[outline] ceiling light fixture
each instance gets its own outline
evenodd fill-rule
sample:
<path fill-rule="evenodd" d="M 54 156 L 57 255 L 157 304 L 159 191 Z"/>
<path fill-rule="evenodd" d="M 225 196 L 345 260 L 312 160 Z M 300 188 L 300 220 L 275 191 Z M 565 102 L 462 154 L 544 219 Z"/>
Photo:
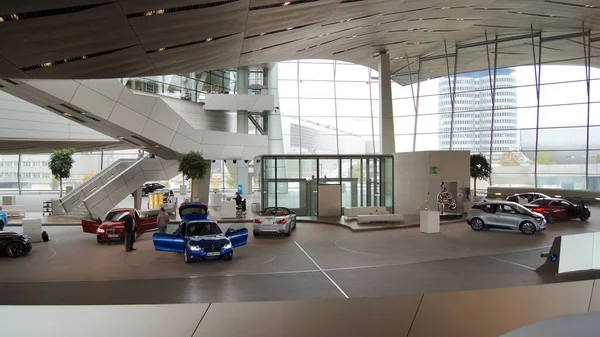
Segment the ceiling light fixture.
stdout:
<path fill-rule="evenodd" d="M 3 22 L 4 20 L 1 16 L 0 18 L 0 22 Z"/>
<path fill-rule="evenodd" d="M 445 10 L 450 9 L 450 7 L 443 7 L 440 9 Z"/>
<path fill-rule="evenodd" d="M 165 50 L 165 47 L 162 47 L 157 50 L 160 52 L 161 52 Z"/>
<path fill-rule="evenodd" d="M 584 6 L 587 8 L 595 8 L 595 5 L 587 4 Z"/>
<path fill-rule="evenodd" d="M 211 42 L 213 38 L 211 37 L 209 38 L 208 39 L 207 37 L 206 42 Z"/>
<path fill-rule="evenodd" d="M 84 56 L 83 54 L 82 59 L 86 59 L 87 58 L 85 54 Z"/>
<path fill-rule="evenodd" d="M 164 14 L 165 10 L 163 9 L 158 9 L 160 10 L 155 10 L 147 11 L 145 14 L 145 16 L 157 15 Z"/>
<path fill-rule="evenodd" d="M 357 36 L 358 35 L 353 35 L 352 38 L 356 38 Z"/>
<path fill-rule="evenodd" d="M 63 112 L 64 116 L 68 117 L 72 117 L 72 115 L 68 113 L 65 112 L 64 114 Z"/>
<path fill-rule="evenodd" d="M 158 145 L 154 145 L 155 148 L 160 148 L 160 146 Z"/>
<path fill-rule="evenodd" d="M 293 27 L 289 27 L 285 30 L 289 30 L 287 31 L 292 30 L 295 28 Z"/>
<path fill-rule="evenodd" d="M 122 136 L 117 137 L 121 140 L 122 140 L 125 138 Z"/>
<path fill-rule="evenodd" d="M 284 3 L 283 2 L 282 6 L 287 6 L 291 4 L 291 1 L 288 1 Z"/>
<path fill-rule="evenodd" d="M 267 33 L 261 33 L 260 36 L 263 36 Z"/>

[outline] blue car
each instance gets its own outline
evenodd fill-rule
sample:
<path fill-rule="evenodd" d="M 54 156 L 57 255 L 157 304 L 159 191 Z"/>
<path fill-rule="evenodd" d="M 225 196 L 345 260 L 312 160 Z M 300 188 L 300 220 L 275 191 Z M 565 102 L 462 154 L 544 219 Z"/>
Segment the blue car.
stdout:
<path fill-rule="evenodd" d="M 1 232 L 8 223 L 8 219 L 6 213 L 4 211 L 0 211 L 0 230 Z"/>
<path fill-rule="evenodd" d="M 177 230 L 172 234 L 154 233 L 153 240 L 155 250 L 160 251 L 183 253 L 185 262 L 189 263 L 195 260 L 214 259 L 232 260 L 233 256 L 233 248 L 247 244 L 248 230 L 244 228 L 236 230 L 230 227 L 224 234 L 216 221 L 208 219 L 208 214 L 206 205 L 198 203 L 187 203 L 181 205 L 179 210 L 182 220 Z"/>

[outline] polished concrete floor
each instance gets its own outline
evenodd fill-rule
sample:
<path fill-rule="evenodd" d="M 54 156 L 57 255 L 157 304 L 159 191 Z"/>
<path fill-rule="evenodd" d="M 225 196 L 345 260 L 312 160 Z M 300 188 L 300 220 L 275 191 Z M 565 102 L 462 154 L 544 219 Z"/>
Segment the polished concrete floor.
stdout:
<path fill-rule="evenodd" d="M 0 304 L 139 304 L 289 300 L 384 296 L 519 286 L 558 282 L 566 279 L 539 275 L 533 270 L 544 262 L 538 255 L 547 250 L 556 236 L 594 231 L 600 231 L 600 217 L 595 216 L 600 209 L 594 208 L 589 222 L 572 221 L 553 224 L 544 232 L 529 237 L 515 232 L 493 231 L 474 232 L 463 222 L 443 225 L 441 233 L 427 235 L 414 228 L 358 233 L 340 227 L 318 224 L 300 224 L 291 237 L 249 237 L 248 245 L 236 249 L 233 261 L 209 261 L 185 264 L 181 255 L 154 251 L 150 234 L 143 235 L 136 244 L 137 252 L 126 253 L 122 244 L 98 245 L 94 235 L 82 233 L 80 227 L 47 227 L 52 242 L 35 244 L 33 252 L 25 257 L 16 259 L 0 258 Z M 251 224 L 234 224 L 248 228 Z"/>

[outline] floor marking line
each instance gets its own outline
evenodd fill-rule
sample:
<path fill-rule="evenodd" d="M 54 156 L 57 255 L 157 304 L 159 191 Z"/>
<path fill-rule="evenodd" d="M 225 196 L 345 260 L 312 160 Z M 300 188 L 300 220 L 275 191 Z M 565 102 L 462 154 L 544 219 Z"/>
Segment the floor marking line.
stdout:
<path fill-rule="evenodd" d="M 585 228 L 586 230 L 596 232 L 600 232 L 600 230 L 591 228 Z"/>
<path fill-rule="evenodd" d="M 276 259 L 277 256 L 274 257 L 262 263 L 265 264 L 271 262 Z"/>
<path fill-rule="evenodd" d="M 195 335 L 198 328 L 206 315 L 212 304 L 213 303 L 209 303 L 207 308 L 206 310 L 202 316 L 196 327 L 194 331 L 190 337 L 193 337 Z"/>
<path fill-rule="evenodd" d="M 343 237 L 338 239 L 334 242 L 335 246 L 341 249 L 349 252 L 362 254 L 369 255 L 373 255 L 378 256 L 378 254 L 375 254 L 366 252 L 358 251 L 343 247 L 338 244 L 338 241 L 347 237 Z"/>
<path fill-rule="evenodd" d="M 298 247 L 312 262 L 329 280 L 344 296 L 345 298 L 349 298 L 349 297 L 335 282 L 314 260 L 294 239 L 294 242 Z"/>
<path fill-rule="evenodd" d="M 452 258 L 438 259 L 419 261 L 403 262 L 386 264 L 372 265 L 367 265 L 351 267 L 345 267 L 327 268 L 323 271 L 330 271 L 353 270 L 363 269 L 378 268 L 389 267 L 402 266 L 414 264 L 428 263 L 435 262 L 440 262 L 449 260 L 462 259 L 482 257 L 488 257 L 491 255 L 498 255 L 516 253 L 547 248 L 551 247 L 551 245 L 543 246 L 523 249 L 514 251 L 494 253 L 490 254 L 468 256 L 454 257 Z"/>
<path fill-rule="evenodd" d="M 532 270 L 536 270 L 535 268 L 528 266 L 517 263 L 502 259 L 491 256 L 486 256 L 491 259 L 492 259 L 506 263 L 521 267 Z"/>
<path fill-rule="evenodd" d="M 411 322 L 411 324 L 406 335 L 406 337 L 410 336 L 410 333 L 411 331 L 417 316 L 419 310 L 423 300 L 424 296 L 424 294 L 421 294 L 421 297 L 418 305 L 415 311 L 413 318 Z"/>

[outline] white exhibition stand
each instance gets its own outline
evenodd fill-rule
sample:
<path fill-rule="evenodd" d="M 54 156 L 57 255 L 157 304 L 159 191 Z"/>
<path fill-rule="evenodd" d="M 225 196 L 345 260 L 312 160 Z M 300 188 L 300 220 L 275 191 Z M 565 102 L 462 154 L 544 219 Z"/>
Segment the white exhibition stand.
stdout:
<path fill-rule="evenodd" d="M 221 218 L 236 218 L 236 202 L 232 200 L 233 201 L 221 201 L 220 214 Z"/>
<path fill-rule="evenodd" d="M 33 242 L 41 242 L 42 230 L 42 220 L 39 218 L 24 218 L 22 221 L 23 234 L 31 237 Z"/>
<path fill-rule="evenodd" d="M 209 195 L 209 205 L 212 207 L 221 207 L 222 203 L 222 199 L 223 195 L 220 193 L 213 193 Z"/>
<path fill-rule="evenodd" d="M 429 234 L 433 233 L 440 233 L 440 213 L 437 211 L 420 211 L 420 232 Z"/>

